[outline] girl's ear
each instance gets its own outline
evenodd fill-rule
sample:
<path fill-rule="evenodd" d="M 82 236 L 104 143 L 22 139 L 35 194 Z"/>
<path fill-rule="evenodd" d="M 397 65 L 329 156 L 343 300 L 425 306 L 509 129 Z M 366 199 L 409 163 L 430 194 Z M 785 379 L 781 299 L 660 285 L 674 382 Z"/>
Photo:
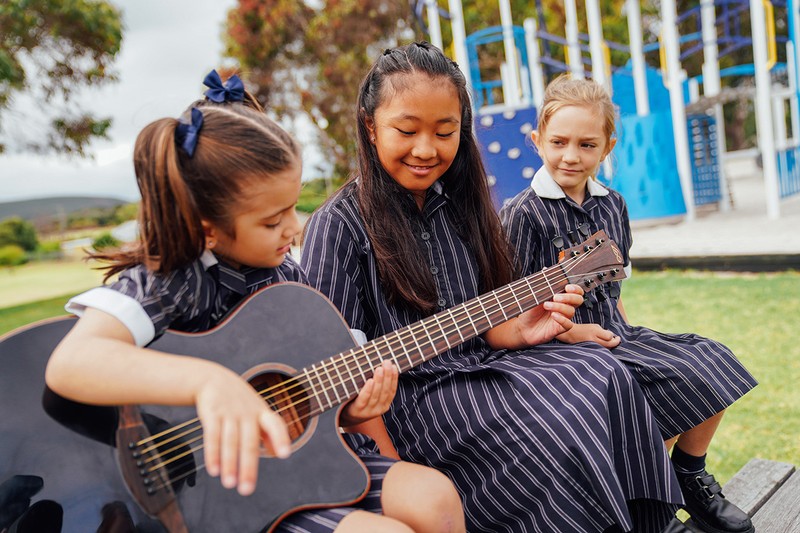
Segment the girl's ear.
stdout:
<path fill-rule="evenodd" d="M 206 247 L 209 249 L 213 249 L 216 244 L 217 240 L 217 233 L 214 224 L 209 221 L 205 220 L 201 220 L 206 242 Z"/>
<path fill-rule="evenodd" d="M 611 138 L 609 142 L 604 155 L 602 159 L 605 159 L 612 151 L 617 141 L 617 138 Z"/>
<path fill-rule="evenodd" d="M 530 135 L 533 143 L 537 150 L 539 149 L 539 142 L 540 138 L 538 130 L 533 130 Z"/>
<path fill-rule="evenodd" d="M 369 116 L 365 116 L 364 121 L 366 127 L 369 132 L 369 137 L 370 141 L 374 144 L 376 139 L 375 130 L 375 126 L 373 118 Z"/>

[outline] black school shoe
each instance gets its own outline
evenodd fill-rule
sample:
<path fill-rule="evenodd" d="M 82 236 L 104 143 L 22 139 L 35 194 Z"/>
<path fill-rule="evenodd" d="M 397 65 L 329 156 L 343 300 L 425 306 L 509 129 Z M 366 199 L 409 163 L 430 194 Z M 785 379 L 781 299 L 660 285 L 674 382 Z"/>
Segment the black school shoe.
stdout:
<path fill-rule="evenodd" d="M 683 522 L 679 518 L 675 517 L 668 523 L 665 529 L 663 529 L 661 533 L 693 533 L 691 529 Z"/>
<path fill-rule="evenodd" d="M 684 508 L 691 516 L 693 522 L 708 533 L 754 533 L 755 529 L 749 516 L 743 511 L 724 497 L 721 487 L 714 477 L 704 469 L 698 473 L 687 474 L 675 469 L 686 504 Z"/>

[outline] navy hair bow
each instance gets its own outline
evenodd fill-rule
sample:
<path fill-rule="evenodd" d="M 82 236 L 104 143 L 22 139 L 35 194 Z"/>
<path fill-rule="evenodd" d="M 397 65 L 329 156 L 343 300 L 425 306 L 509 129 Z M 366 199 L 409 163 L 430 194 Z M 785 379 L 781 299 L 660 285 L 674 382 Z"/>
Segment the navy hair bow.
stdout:
<path fill-rule="evenodd" d="M 203 115 L 199 108 L 192 108 L 190 121 L 181 120 L 176 129 L 176 141 L 186 152 L 190 158 L 193 156 L 197 145 L 200 130 L 203 124 Z"/>
<path fill-rule="evenodd" d="M 236 75 L 231 76 L 223 86 L 220 76 L 216 70 L 212 70 L 205 78 L 203 84 L 210 88 L 204 93 L 209 100 L 218 103 L 244 101 L 244 85 L 240 78 Z"/>

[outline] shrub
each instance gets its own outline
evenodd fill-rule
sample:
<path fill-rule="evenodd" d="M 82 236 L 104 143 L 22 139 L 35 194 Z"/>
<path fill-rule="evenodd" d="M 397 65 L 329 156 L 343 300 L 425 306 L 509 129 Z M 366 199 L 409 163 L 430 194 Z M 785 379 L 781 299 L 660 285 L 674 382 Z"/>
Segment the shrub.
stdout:
<path fill-rule="evenodd" d="M 120 246 L 120 241 L 114 237 L 108 232 L 104 232 L 97 237 L 93 240 L 92 245 L 95 250 L 101 250 L 107 248 L 116 248 Z"/>
<path fill-rule="evenodd" d="M 11 267 L 21 265 L 27 262 L 27 255 L 25 251 L 21 246 L 14 244 L 10 244 L 8 245 L 0 246 L 0 266 L 4 266 Z"/>

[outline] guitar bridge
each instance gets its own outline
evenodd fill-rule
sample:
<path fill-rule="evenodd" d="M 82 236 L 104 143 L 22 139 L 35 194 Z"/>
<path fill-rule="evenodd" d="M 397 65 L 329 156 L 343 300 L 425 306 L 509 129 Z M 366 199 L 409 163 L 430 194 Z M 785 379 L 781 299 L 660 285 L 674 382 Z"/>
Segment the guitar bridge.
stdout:
<path fill-rule="evenodd" d="M 169 477 L 163 466 L 159 451 L 154 445 L 146 443 L 150 433 L 137 406 L 121 406 L 120 411 L 120 419 L 116 435 L 118 459 L 122 475 L 131 494 L 143 511 L 152 516 L 156 516 L 175 501 L 175 494 Z"/>

